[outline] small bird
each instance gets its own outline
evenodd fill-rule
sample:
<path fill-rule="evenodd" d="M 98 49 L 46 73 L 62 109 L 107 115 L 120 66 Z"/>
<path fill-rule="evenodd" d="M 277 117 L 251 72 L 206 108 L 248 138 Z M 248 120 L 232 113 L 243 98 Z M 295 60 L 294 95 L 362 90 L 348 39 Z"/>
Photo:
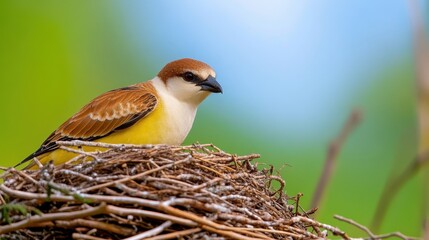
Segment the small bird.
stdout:
<path fill-rule="evenodd" d="M 39 149 L 20 162 L 17 166 L 31 160 L 36 157 L 43 165 L 52 160 L 55 165 L 62 164 L 73 158 L 76 154 L 60 149 L 56 141 L 66 141 L 79 140 L 109 143 L 132 144 L 158 144 L 181 145 L 192 127 L 198 105 L 211 93 L 222 93 L 222 87 L 216 80 L 216 74 L 210 66 L 203 62 L 188 58 L 184 58 L 169 63 L 160 71 L 156 77 L 148 81 L 117 89 L 107 92 L 95 98 L 74 115 L 66 121 L 43 142 Z M 25 168 L 30 169 L 38 168 L 34 161 Z M 100 149 L 87 147 L 82 150 L 98 150 Z"/>

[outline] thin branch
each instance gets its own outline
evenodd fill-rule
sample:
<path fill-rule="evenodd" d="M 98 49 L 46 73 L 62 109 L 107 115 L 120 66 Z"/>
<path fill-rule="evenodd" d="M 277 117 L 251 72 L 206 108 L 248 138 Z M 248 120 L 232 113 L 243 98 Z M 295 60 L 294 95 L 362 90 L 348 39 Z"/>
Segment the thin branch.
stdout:
<path fill-rule="evenodd" d="M 133 234 L 135 230 L 128 228 L 127 228 L 117 225 L 101 222 L 91 220 L 83 219 L 74 219 L 72 220 L 68 220 L 66 221 L 62 220 L 58 220 L 51 222 L 42 222 L 44 223 L 34 225 L 34 227 L 57 227 L 69 229 L 74 229 L 78 227 L 84 227 L 96 229 L 103 230 L 107 232 L 113 233 L 125 236 L 129 236 Z M 108 211 L 108 209 L 106 209 L 106 214 Z"/>
<path fill-rule="evenodd" d="M 336 162 L 337 157 L 343 145 L 351 132 L 354 130 L 361 120 L 362 116 L 362 112 L 359 110 L 354 110 L 350 115 L 348 119 L 340 133 L 337 138 L 332 141 L 329 147 L 326 158 L 324 168 L 321 175 L 314 193 L 311 205 L 311 208 L 315 208 L 319 206 L 321 201 L 323 197 L 326 192 L 326 189 L 335 170 Z"/>
<path fill-rule="evenodd" d="M 0 179 L 5 179 L 6 177 L 7 176 L 11 173 L 9 172 L 13 169 L 10 167 L 5 168 L 7 167 L 1 167 L 0 171 L 1 170 L 4 171 L 4 172 L 0 174 Z"/>
<path fill-rule="evenodd" d="M 426 218 L 423 225 L 423 239 L 425 240 L 429 240 L 429 218 Z"/>
<path fill-rule="evenodd" d="M 161 203 L 158 201 L 148 200 L 139 198 L 123 196 L 109 196 L 89 194 L 80 194 L 80 198 L 94 202 L 103 202 L 115 204 L 119 203 L 130 204 L 136 204 L 141 206 L 155 208 L 153 209 L 158 209 Z M 31 200 L 36 199 L 44 200 L 49 199 L 50 201 L 61 202 L 80 202 L 76 198 L 72 196 L 54 195 L 49 196 L 49 198 L 47 194 L 39 194 L 21 191 L 13 190 L 9 188 L 4 185 L 0 184 L 0 190 L 1 190 L 10 196 L 19 197 L 17 198 L 27 199 Z"/>
<path fill-rule="evenodd" d="M 78 233 L 73 233 L 72 236 L 73 239 L 84 240 L 108 240 L 108 239 L 96 237 L 90 235 Z"/>
<path fill-rule="evenodd" d="M 195 227 L 198 225 L 196 222 L 186 219 L 173 216 L 165 214 L 159 212 L 155 212 L 146 210 L 136 209 L 131 209 L 119 207 L 108 205 L 107 207 L 107 211 L 114 214 L 122 216 L 139 216 L 154 219 L 167 221 L 167 220 L 177 224 L 190 227 Z"/>
<path fill-rule="evenodd" d="M 157 227 L 152 229 L 136 235 L 125 239 L 123 240 L 139 240 L 157 235 L 163 232 L 164 230 L 172 225 L 172 223 L 171 221 L 167 221 Z"/>
<path fill-rule="evenodd" d="M 19 229 L 31 227 L 38 223 L 59 220 L 64 220 L 80 218 L 91 216 L 99 214 L 104 213 L 106 209 L 106 204 L 102 203 L 97 207 L 95 207 L 79 211 L 71 212 L 51 213 L 40 215 L 42 216 L 36 215 L 28 218 L 19 222 L 8 224 L 10 225 L 0 226 L 0 234 L 3 234 L 14 231 Z"/>
<path fill-rule="evenodd" d="M 298 216 L 299 215 L 300 203 L 299 205 L 300 199 L 303 195 L 303 193 L 298 193 L 295 198 L 296 198 L 295 203 L 295 216 Z"/>
<path fill-rule="evenodd" d="M 192 155 L 188 155 L 188 157 L 184 159 L 177 161 L 173 163 L 164 165 L 160 167 L 156 168 L 143 172 L 142 173 L 127 177 L 119 180 L 108 182 L 90 187 L 81 190 L 81 192 L 86 192 L 93 191 L 98 189 L 115 185 L 119 183 L 127 182 L 127 181 L 143 177 L 144 176 L 172 167 L 180 164 L 188 162 L 192 159 Z"/>
<path fill-rule="evenodd" d="M 197 191 L 210 186 L 213 184 L 224 180 L 225 179 L 219 178 L 215 178 L 207 182 L 201 183 L 203 184 L 191 186 L 191 188 L 190 189 L 186 189 L 186 191 Z"/>
<path fill-rule="evenodd" d="M 275 233 L 280 235 L 284 235 L 293 237 L 298 238 L 303 235 L 307 238 L 317 239 L 319 237 L 316 235 L 307 231 L 296 228 L 290 226 L 286 226 L 287 229 L 292 231 L 290 232 L 283 231 L 271 229 L 255 228 L 240 228 L 238 229 L 249 231 L 255 231 L 271 233 Z M 293 234 L 296 233 L 300 233 L 298 234 Z M 302 235 L 298 235 L 301 234 L 303 234 Z"/>
<path fill-rule="evenodd" d="M 376 235 L 371 232 L 368 228 L 358 223 L 351 219 L 349 219 L 339 215 L 334 215 L 334 218 L 347 223 L 356 227 L 367 233 L 368 235 L 371 239 L 375 239 Z"/>
<path fill-rule="evenodd" d="M 32 164 L 30 165 L 34 165 L 34 164 L 38 166 L 39 169 L 42 169 L 43 167 L 43 165 L 38 158 L 39 157 L 34 157 L 32 160 Z M 21 163 L 17 164 L 19 165 L 23 164 Z"/>
<path fill-rule="evenodd" d="M 288 221 L 292 223 L 302 222 L 311 224 L 313 226 L 317 226 L 321 228 L 323 228 L 331 232 L 335 235 L 340 236 L 344 239 L 350 239 L 347 234 L 343 231 L 335 227 L 331 226 L 327 224 L 320 223 L 312 219 L 300 216 L 295 216 L 297 217 L 292 217 L 291 220 Z"/>
<path fill-rule="evenodd" d="M 60 146 L 60 149 L 65 151 L 81 155 L 82 156 L 87 156 L 92 158 L 97 161 L 99 161 L 99 159 L 96 154 L 98 153 L 96 152 L 87 152 L 82 150 L 70 148 L 71 147 Z"/>
<path fill-rule="evenodd" d="M 10 169 L 10 167 L 6 167 L 0 166 L 0 171 L 6 171 Z"/>
<path fill-rule="evenodd" d="M 224 225 L 218 224 L 214 222 L 201 217 L 195 214 L 188 212 L 183 211 L 176 208 L 174 208 L 166 204 L 163 204 L 161 209 L 167 213 L 172 214 L 176 216 L 186 218 L 203 225 L 203 229 L 207 229 L 205 228 L 208 227 L 208 229 L 214 229 L 219 230 L 219 233 L 224 233 L 226 237 L 230 237 L 236 239 L 236 238 L 241 239 L 248 239 L 245 235 L 255 236 L 260 238 L 264 238 L 271 239 L 263 235 L 257 234 L 244 230 L 239 230 L 239 228 L 229 227 Z M 238 233 L 231 234 L 230 231 L 236 232 Z M 224 230 L 226 231 L 221 231 Z"/>
<path fill-rule="evenodd" d="M 74 140 L 72 141 L 59 141 L 55 142 L 59 145 L 64 146 L 70 146 L 79 147 L 83 146 L 94 147 L 108 148 L 125 149 L 150 149 L 155 147 L 164 146 L 166 145 L 157 145 L 147 144 L 143 145 L 131 144 L 115 144 L 99 142 L 88 141 Z"/>
<path fill-rule="evenodd" d="M 404 184 L 422 168 L 429 164 L 429 150 L 420 156 L 416 157 L 416 160 L 411 161 L 407 168 L 397 176 L 391 178 L 391 180 L 388 180 L 384 188 L 380 198 L 378 202 L 371 226 L 371 229 L 376 232 L 378 231 L 386 213 L 389 208 L 391 202 Z"/>
<path fill-rule="evenodd" d="M 334 218 L 338 220 L 342 221 L 356 227 L 361 230 L 365 232 L 369 237 L 369 239 L 373 240 L 376 239 L 384 239 L 392 237 L 396 237 L 400 238 L 404 240 L 410 240 L 414 239 L 416 240 L 420 238 L 418 238 L 406 236 L 399 232 L 388 233 L 386 234 L 377 235 L 373 233 L 366 227 L 362 225 L 351 219 L 343 217 L 344 216 L 334 215 Z"/>
<path fill-rule="evenodd" d="M 94 181 L 94 178 L 78 172 L 68 169 L 59 169 L 58 172 L 61 173 L 68 175 L 78 176 L 79 177 L 87 181 Z"/>
<path fill-rule="evenodd" d="M 421 240 L 421 238 L 417 237 L 410 237 L 403 234 L 399 232 L 393 232 L 391 233 L 376 235 L 376 238 L 374 239 L 385 239 L 393 237 L 395 237 L 406 240 Z M 372 240 L 371 238 L 370 240 Z"/>
<path fill-rule="evenodd" d="M 265 239 L 269 239 L 274 240 L 274 239 L 266 237 L 265 238 L 261 238 L 249 237 L 242 235 L 233 231 L 222 230 L 205 225 L 201 227 L 203 228 L 203 229 L 213 233 L 215 233 L 228 238 L 230 239 L 245 240 L 252 240 Z"/>
<path fill-rule="evenodd" d="M 203 229 L 199 228 L 191 228 L 193 229 L 189 229 L 181 231 L 177 231 L 170 233 L 156 236 L 145 239 L 147 240 L 160 240 L 175 239 L 196 233 L 200 232 Z"/>
<path fill-rule="evenodd" d="M 33 184 L 37 186 L 41 186 L 41 184 L 33 178 L 27 174 L 23 171 L 19 171 L 14 168 L 11 168 L 10 171 L 16 174 L 17 174 L 33 183 Z"/>

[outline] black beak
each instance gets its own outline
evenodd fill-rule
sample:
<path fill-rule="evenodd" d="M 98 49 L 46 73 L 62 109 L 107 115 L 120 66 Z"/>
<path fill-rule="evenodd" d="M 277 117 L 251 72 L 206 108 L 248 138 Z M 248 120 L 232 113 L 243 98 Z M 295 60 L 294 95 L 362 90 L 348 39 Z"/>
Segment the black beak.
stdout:
<path fill-rule="evenodd" d="M 209 91 L 215 93 L 223 93 L 223 91 L 221 85 L 217 82 L 215 78 L 210 75 L 207 79 L 203 81 L 196 84 L 197 86 L 201 86 L 201 90 L 205 91 Z"/>

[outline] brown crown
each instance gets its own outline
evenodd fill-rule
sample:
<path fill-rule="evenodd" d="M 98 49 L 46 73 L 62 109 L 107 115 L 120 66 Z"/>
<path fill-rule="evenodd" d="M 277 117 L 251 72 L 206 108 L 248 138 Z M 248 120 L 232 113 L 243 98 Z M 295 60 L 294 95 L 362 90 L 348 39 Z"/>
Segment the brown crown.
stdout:
<path fill-rule="evenodd" d="M 173 61 L 164 66 L 164 68 L 158 73 L 158 77 L 164 81 L 165 82 L 168 78 L 179 76 L 188 71 L 198 72 L 205 69 L 211 69 L 211 67 L 207 64 L 203 62 L 196 60 L 188 58 L 184 58 L 174 61 Z"/>

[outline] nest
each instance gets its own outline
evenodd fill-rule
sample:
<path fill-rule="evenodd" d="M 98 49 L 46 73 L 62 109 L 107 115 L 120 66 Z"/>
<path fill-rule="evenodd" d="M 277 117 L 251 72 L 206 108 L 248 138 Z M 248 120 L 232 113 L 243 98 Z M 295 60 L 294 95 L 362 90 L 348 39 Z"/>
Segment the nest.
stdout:
<path fill-rule="evenodd" d="M 19 171 L 10 167 L 2 176 L 4 183 L 0 185 L 1 201 L 1 213 L 0 238 L 11 239 L 126 239 L 130 240 L 147 239 L 306 239 L 326 238 L 328 232 L 348 239 L 345 233 L 334 227 L 320 223 L 311 218 L 308 213 L 300 209 L 298 197 L 288 197 L 285 193 L 285 182 L 278 176 L 273 174 L 273 168 L 259 170 L 254 159 L 259 158 L 257 154 L 238 156 L 226 153 L 212 145 L 173 146 L 157 145 L 118 145 L 76 141 L 60 143 L 62 149 L 79 153 L 79 156 L 64 165 L 56 166 L 49 164 L 38 170 L 29 170 Z M 82 145 L 105 147 L 108 151 L 89 153 L 80 151 L 77 147 Z"/>

